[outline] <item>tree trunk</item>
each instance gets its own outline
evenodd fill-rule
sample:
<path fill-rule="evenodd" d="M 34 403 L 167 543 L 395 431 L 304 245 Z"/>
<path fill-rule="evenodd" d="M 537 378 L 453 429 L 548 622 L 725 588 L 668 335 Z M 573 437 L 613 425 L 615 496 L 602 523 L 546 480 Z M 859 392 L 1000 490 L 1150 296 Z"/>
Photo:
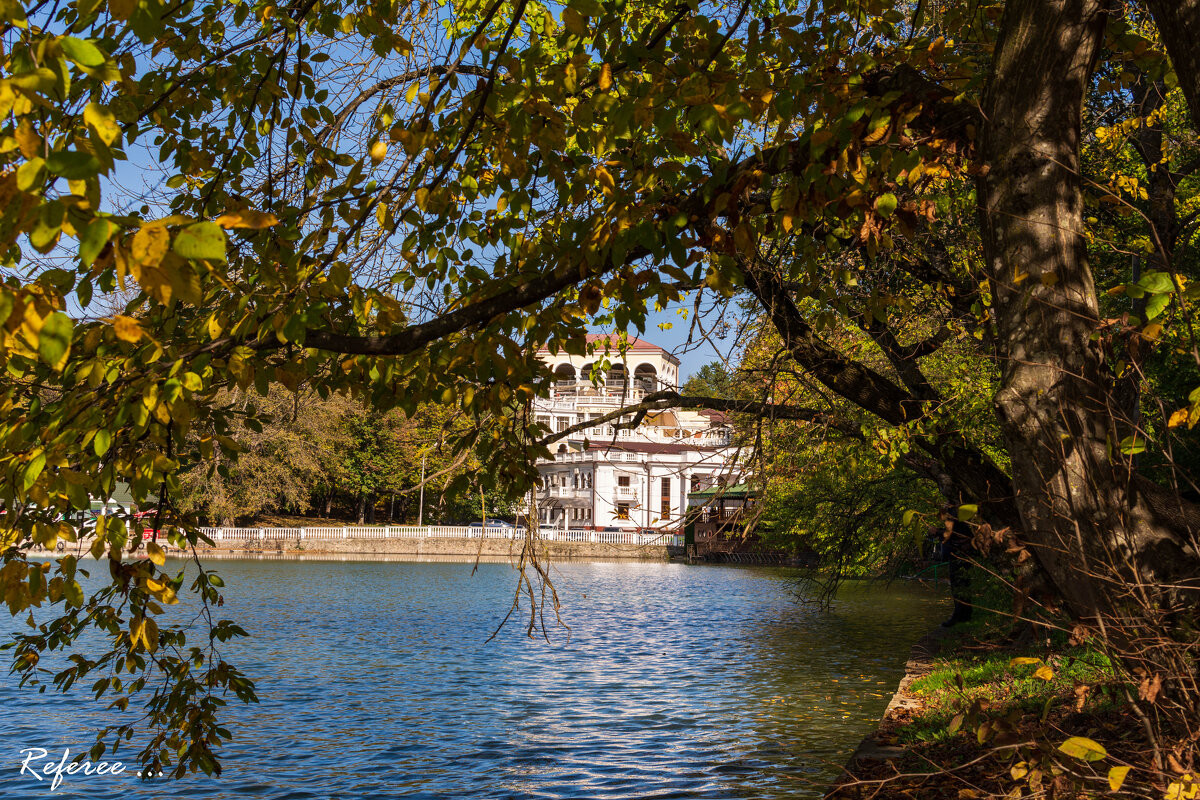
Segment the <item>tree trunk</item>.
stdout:
<path fill-rule="evenodd" d="M 357 524 L 361 525 L 365 522 L 366 502 L 366 493 L 359 493 L 356 503 L 356 514 Z"/>
<path fill-rule="evenodd" d="M 1013 464 L 1013 484 L 1026 538 L 1073 613 L 1091 620 L 1113 611 L 1120 598 L 1121 575 L 1168 583 L 1197 564 L 1193 553 L 1186 554 L 1179 532 L 1144 495 L 1147 488 L 1114 454 L 1113 382 L 1094 339 L 1099 320 L 1099 306 L 1084 239 L 1083 198 L 1078 159 L 1083 104 L 1107 19 L 1104 0 L 1013 0 L 1007 4 L 983 106 L 986 125 L 981 152 L 984 169 L 979 184 L 985 263 L 994 298 L 1002 376 L 995 402 Z"/>
<path fill-rule="evenodd" d="M 1200 125 L 1200 0 L 1146 0 L 1146 5 L 1150 9 L 1179 81 L 1179 85 L 1188 104 L 1194 123 Z"/>

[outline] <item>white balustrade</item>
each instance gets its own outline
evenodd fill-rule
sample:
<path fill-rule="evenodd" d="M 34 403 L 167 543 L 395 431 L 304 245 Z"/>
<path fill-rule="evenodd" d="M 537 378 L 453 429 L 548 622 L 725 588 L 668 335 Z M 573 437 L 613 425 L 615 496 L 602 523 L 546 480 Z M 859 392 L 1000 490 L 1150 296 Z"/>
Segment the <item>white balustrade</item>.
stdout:
<path fill-rule="evenodd" d="M 199 531 L 216 542 L 260 542 L 354 540 L 405 539 L 521 539 L 527 534 L 524 528 L 497 526 L 318 526 L 301 528 L 268 528 L 202 527 Z M 684 536 L 677 534 L 630 531 L 596 531 L 580 529 L 541 528 L 538 537 L 545 541 L 585 542 L 615 544 L 683 546 Z M 583 492 L 587 490 L 569 490 Z"/>

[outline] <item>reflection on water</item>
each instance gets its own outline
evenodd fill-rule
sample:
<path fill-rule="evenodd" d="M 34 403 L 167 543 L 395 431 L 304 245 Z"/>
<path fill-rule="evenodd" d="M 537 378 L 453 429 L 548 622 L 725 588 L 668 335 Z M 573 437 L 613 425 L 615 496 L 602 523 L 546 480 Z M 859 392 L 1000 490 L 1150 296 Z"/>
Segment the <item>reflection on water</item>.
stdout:
<path fill-rule="evenodd" d="M 254 637 L 227 649 L 227 657 L 257 681 L 260 705 L 228 708 L 236 741 L 224 750 L 224 776 L 144 784 L 131 777 L 69 777 L 54 797 L 477 798 L 814 798 L 881 713 L 900 675 L 909 645 L 927 629 L 944 600 L 910 587 L 851 586 L 828 614 L 795 603 L 785 569 L 698 567 L 656 563 L 569 563 L 556 566 L 556 582 L 570 629 L 552 632 L 552 642 L 526 639 L 521 625 L 511 625 L 489 643 L 485 641 L 512 598 L 516 575 L 508 565 L 482 564 L 473 578 L 465 564 L 229 561 L 217 565 L 227 584 L 228 616 L 238 620 Z M 66 697 L 17 691 L 7 676 L 0 683 L 0 797 L 46 797 L 46 786 L 18 773 L 22 746 L 59 750 L 85 742 L 87 727 L 110 721 L 82 691 Z"/>

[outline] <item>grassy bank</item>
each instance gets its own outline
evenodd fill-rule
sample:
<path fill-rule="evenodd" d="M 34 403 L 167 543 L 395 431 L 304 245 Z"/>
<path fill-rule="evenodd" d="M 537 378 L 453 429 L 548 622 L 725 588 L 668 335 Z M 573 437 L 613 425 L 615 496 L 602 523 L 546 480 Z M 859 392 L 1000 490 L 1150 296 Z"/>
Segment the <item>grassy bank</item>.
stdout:
<path fill-rule="evenodd" d="M 848 777 L 830 796 L 844 800 L 1016 798 L 1129 797 L 1192 800 L 1200 795 L 1192 776 L 1183 768 L 1156 775 L 1153 750 L 1138 711 L 1130 701 L 1138 697 L 1138 687 L 1129 684 L 1105 655 L 1086 642 L 1077 642 L 1047 619 L 1047 625 L 1017 624 L 1002 614 L 977 612 L 975 620 L 947 631 L 937 639 L 937 654 L 906 690 L 906 703 L 890 712 L 876 735 L 873 751 L 899 757 L 852 760 Z"/>

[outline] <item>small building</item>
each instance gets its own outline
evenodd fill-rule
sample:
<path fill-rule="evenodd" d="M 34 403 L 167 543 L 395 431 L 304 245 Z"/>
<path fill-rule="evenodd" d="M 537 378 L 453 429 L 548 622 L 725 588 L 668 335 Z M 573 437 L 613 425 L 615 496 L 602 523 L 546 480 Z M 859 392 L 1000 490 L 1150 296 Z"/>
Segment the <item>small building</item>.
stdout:
<path fill-rule="evenodd" d="M 739 484 L 731 486 L 717 486 L 688 494 L 690 532 L 696 543 L 707 542 L 741 535 L 754 520 L 756 509 L 756 495 L 746 484 Z"/>

